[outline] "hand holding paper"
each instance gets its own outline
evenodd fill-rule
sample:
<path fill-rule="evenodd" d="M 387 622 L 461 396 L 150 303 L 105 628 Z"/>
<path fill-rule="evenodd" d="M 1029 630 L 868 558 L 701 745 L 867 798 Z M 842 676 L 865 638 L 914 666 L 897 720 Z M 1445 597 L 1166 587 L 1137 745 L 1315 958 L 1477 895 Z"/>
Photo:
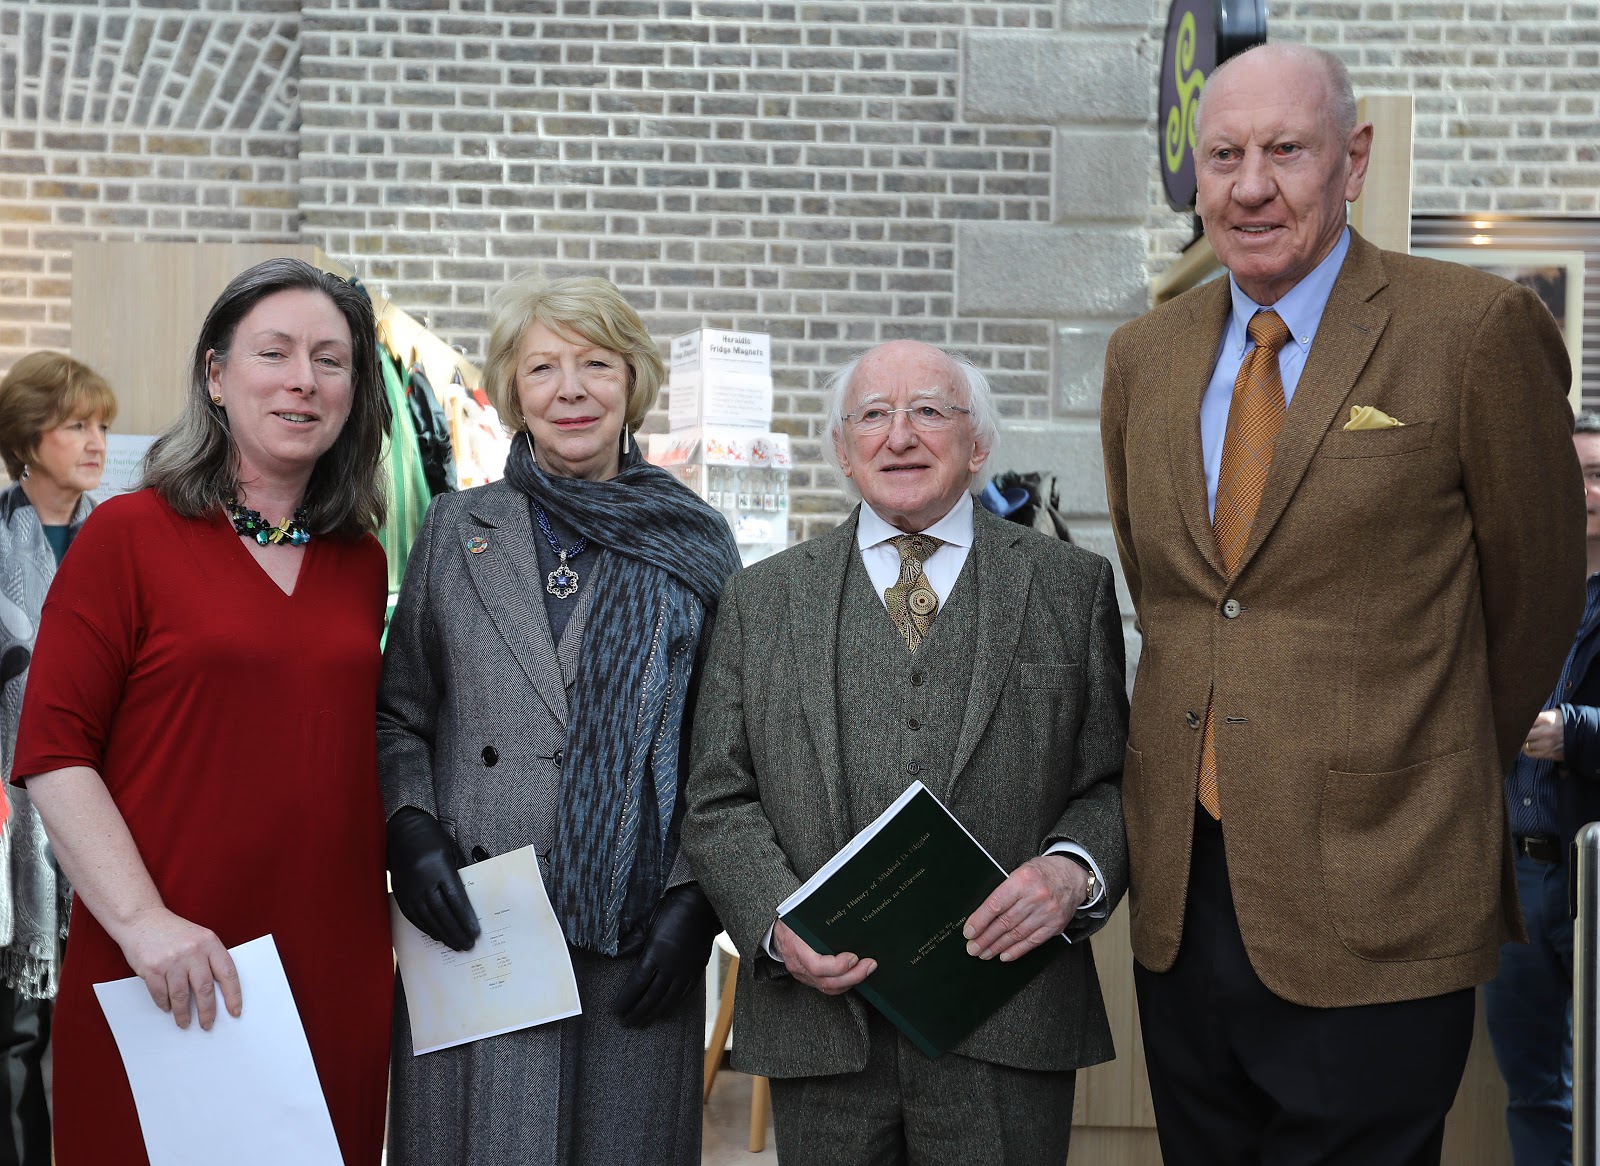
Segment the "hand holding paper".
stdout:
<path fill-rule="evenodd" d="M 214 933 L 171 912 L 162 905 L 143 910 L 114 935 L 128 963 L 143 982 L 156 1006 L 172 1015 L 179 1029 L 187 1029 L 191 1020 L 191 1003 L 203 1030 L 211 1030 L 217 1015 L 216 989 L 219 984 L 227 1013 L 236 1018 L 241 1015 L 242 999 L 239 976 L 233 958 Z"/>
<path fill-rule="evenodd" d="M 230 963 L 251 991 L 252 1011 L 238 1018 L 220 1017 L 210 1031 L 179 1031 L 151 1004 L 146 986 L 137 976 L 93 986 L 127 1071 L 149 1160 L 155 1166 L 282 1166 L 343 1166 L 339 1146 L 292 992 L 271 935 L 232 948 Z"/>

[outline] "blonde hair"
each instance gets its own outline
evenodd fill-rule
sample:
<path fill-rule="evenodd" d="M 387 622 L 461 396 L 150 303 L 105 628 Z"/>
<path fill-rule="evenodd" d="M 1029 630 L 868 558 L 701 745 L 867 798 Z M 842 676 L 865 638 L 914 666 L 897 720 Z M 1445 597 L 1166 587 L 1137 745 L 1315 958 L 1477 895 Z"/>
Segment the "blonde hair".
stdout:
<path fill-rule="evenodd" d="M 11 478 L 19 479 L 26 464 L 34 458 L 44 433 L 62 424 L 83 417 L 98 417 L 108 424 L 117 416 L 117 401 L 107 381 L 88 366 L 67 355 L 51 351 L 39 351 L 20 358 L 0 383 L 0 455 Z"/>
<path fill-rule="evenodd" d="M 536 323 L 621 354 L 630 371 L 624 424 L 630 432 L 636 432 L 657 399 L 667 371 L 657 346 L 639 316 L 613 283 L 601 277 L 576 276 L 550 280 L 535 272 L 527 272 L 504 287 L 492 299 L 490 335 L 483 376 L 484 385 L 504 424 L 516 432 L 526 432 L 515 384 L 517 352 L 525 332 Z"/>

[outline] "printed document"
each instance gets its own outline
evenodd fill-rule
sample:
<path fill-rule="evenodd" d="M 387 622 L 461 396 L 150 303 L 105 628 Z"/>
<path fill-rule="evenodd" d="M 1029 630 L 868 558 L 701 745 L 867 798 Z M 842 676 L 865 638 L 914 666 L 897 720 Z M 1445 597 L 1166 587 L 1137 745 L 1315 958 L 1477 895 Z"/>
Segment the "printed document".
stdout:
<path fill-rule="evenodd" d="M 138 976 L 93 985 L 124 1062 L 152 1166 L 283 1166 L 343 1166 L 340 1150 L 295 1002 L 273 939 L 269 935 L 230 949 L 240 978 L 243 1009 L 239 1019 L 228 1015 L 217 993 L 218 1015 L 211 1031 L 203 1031 L 195 1018 L 187 1029 L 178 1029 L 171 1015 L 159 1009 Z"/>
<path fill-rule="evenodd" d="M 415 1056 L 580 1014 L 581 1005 L 567 944 L 541 878 L 534 849 L 530 846 L 462 868 L 460 874 L 482 930 L 472 949 L 461 953 L 425 935 L 406 920 L 390 895 L 393 939 L 410 1021 Z"/>

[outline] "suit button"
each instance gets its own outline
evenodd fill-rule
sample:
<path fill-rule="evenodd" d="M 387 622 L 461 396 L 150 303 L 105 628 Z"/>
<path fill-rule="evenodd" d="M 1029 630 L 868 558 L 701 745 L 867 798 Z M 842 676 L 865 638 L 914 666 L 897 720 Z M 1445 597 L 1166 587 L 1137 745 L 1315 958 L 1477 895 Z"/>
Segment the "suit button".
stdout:
<path fill-rule="evenodd" d="M 1234 599 L 1228 599 L 1222 606 L 1222 613 L 1225 618 L 1232 619 L 1236 618 L 1241 612 L 1242 608 L 1238 601 Z"/>
<path fill-rule="evenodd" d="M 913 671 L 910 678 L 912 686 L 922 686 L 924 683 L 924 675 L 919 671 Z"/>
<path fill-rule="evenodd" d="M 563 750 L 557 749 L 551 758 L 556 768 L 561 768 L 563 763 Z"/>
<path fill-rule="evenodd" d="M 921 767 L 919 763 L 915 762 L 910 762 L 907 767 L 907 772 L 913 776 L 919 775 L 921 771 Z"/>
<path fill-rule="evenodd" d="M 499 757 L 497 750 L 492 746 L 485 746 L 482 751 L 482 758 L 485 765 L 491 767 L 497 764 Z"/>
<path fill-rule="evenodd" d="M 917 718 L 913 717 L 908 720 L 908 727 L 913 730 L 919 730 L 922 726 L 922 722 Z"/>
<path fill-rule="evenodd" d="M 1186 723 L 1190 729 L 1197 730 L 1201 728 L 1202 721 L 1199 715 L 1192 710 L 1185 713 Z"/>

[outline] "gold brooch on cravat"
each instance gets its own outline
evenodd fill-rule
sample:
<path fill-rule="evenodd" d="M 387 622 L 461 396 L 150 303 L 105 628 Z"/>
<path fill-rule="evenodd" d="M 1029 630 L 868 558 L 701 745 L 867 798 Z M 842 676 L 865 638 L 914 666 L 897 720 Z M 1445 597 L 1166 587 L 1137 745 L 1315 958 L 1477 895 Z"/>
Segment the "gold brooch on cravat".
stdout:
<path fill-rule="evenodd" d="M 925 586 L 920 586 L 911 590 L 907 598 L 908 605 L 912 613 L 918 616 L 930 616 L 937 610 L 938 601 L 934 592 Z"/>

